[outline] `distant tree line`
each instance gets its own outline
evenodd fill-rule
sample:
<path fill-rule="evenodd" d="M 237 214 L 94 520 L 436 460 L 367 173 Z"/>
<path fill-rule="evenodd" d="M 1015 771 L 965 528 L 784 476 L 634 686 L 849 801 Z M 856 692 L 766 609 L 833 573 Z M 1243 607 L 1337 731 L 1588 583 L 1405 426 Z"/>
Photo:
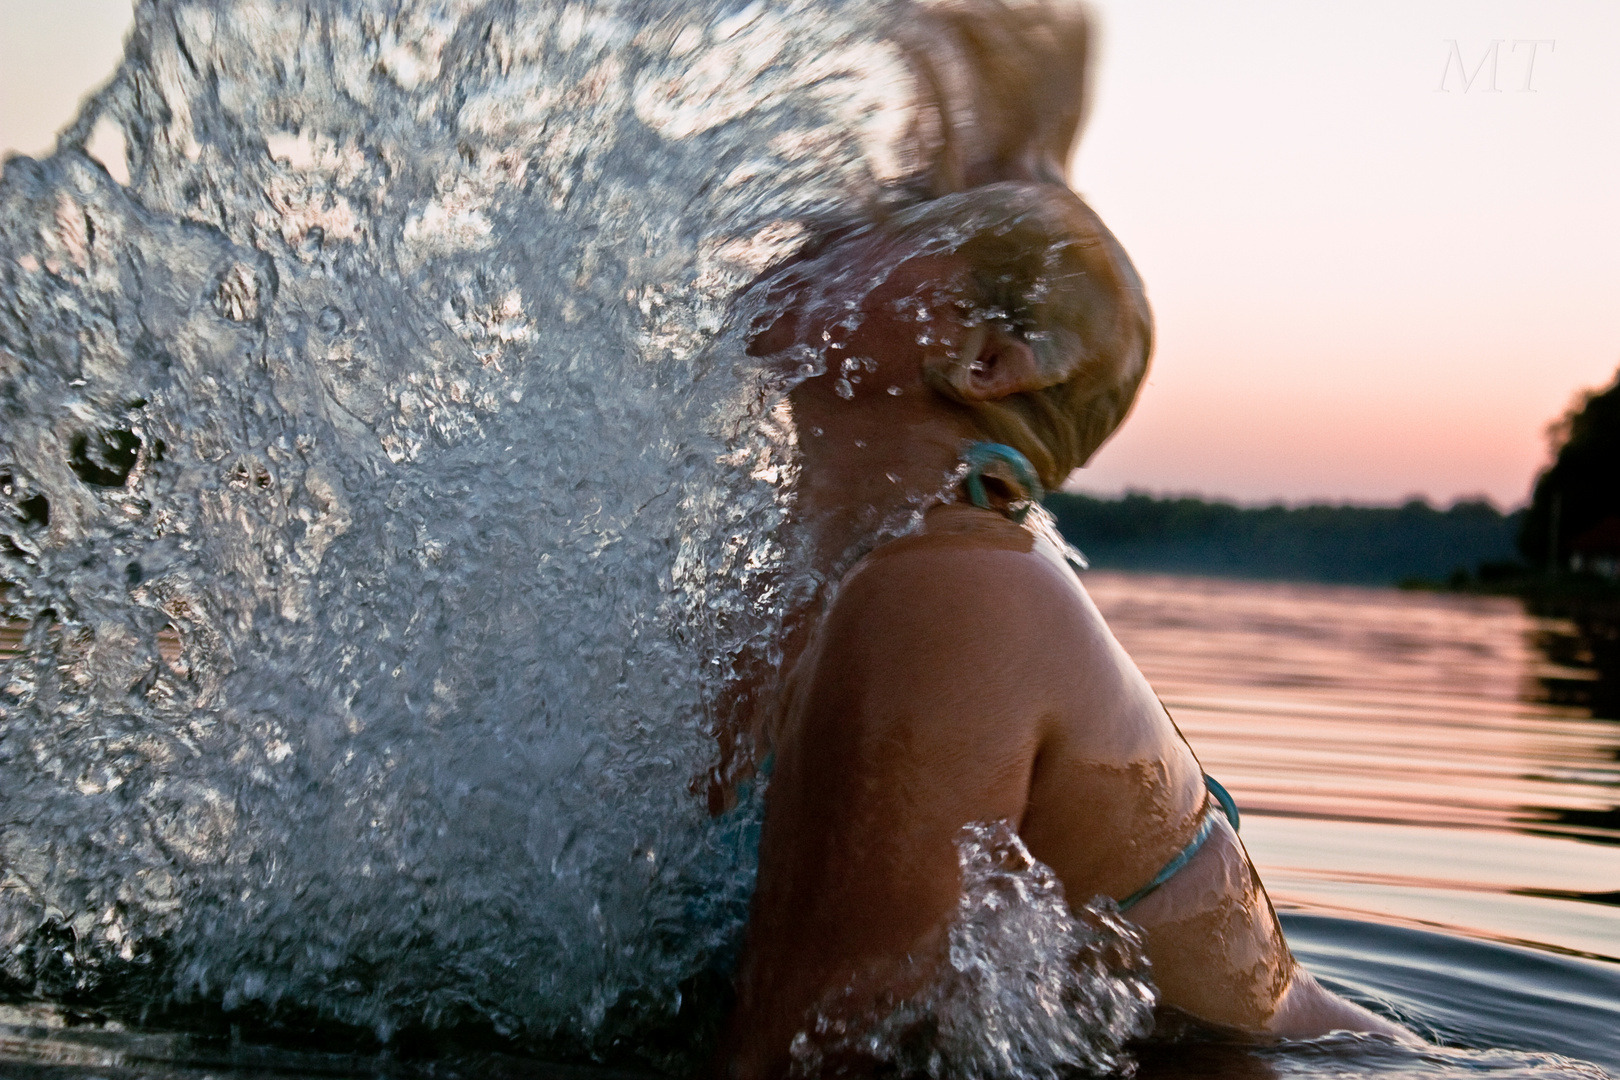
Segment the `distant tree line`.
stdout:
<path fill-rule="evenodd" d="M 1484 501 L 1461 501 L 1444 510 L 1417 499 L 1396 507 L 1326 505 L 1243 507 L 1228 502 L 1131 494 L 1113 500 L 1058 492 L 1045 501 L 1066 537 L 1084 552 L 1095 568 L 1370 585 L 1467 583 L 1478 576 L 1507 575 L 1516 562 L 1515 544 L 1523 512 L 1504 514 Z"/>
<path fill-rule="evenodd" d="M 1046 499 L 1063 532 L 1098 568 L 1377 585 L 1405 584 L 1519 593 L 1547 611 L 1590 613 L 1600 601 L 1620 644 L 1620 377 L 1620 375 L 1605 388 L 1584 394 L 1550 432 L 1555 460 L 1536 480 L 1529 507 L 1505 515 L 1487 502 L 1464 500 L 1444 510 L 1417 499 L 1395 507 L 1329 505 L 1242 507 L 1229 502 L 1187 498 L 1159 498 L 1135 492 L 1113 500 L 1059 492 Z"/>

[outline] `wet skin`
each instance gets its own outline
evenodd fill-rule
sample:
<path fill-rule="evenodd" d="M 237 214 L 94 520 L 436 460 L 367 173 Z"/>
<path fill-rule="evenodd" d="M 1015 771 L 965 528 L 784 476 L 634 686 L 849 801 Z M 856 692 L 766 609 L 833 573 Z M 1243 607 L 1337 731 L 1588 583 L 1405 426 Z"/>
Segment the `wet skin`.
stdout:
<path fill-rule="evenodd" d="M 1114 638 L 1076 577 L 1027 531 L 998 513 L 947 501 L 928 511 L 920 533 L 877 547 L 846 574 L 793 666 L 769 739 L 777 763 L 768 792 L 759 882 L 734 1015 L 721 1059 L 728 1075 L 753 1078 L 786 1075 L 790 1043 L 816 1016 L 859 1021 L 925 984 L 941 960 L 960 889 L 955 837 L 965 823 L 1006 819 L 1061 880 L 1071 902 L 1130 895 L 1192 839 L 1206 805 L 1199 764 L 1139 671 Z M 851 400 L 836 395 L 830 377 L 810 378 L 791 395 L 803 456 L 801 515 L 827 551 L 845 551 L 876 505 L 897 505 L 942 489 L 966 442 L 977 437 L 969 411 L 929 389 L 922 375 L 929 365 L 967 357 L 975 391 L 990 397 L 1024 390 L 1034 368 L 1028 345 L 1009 330 L 969 325 L 952 297 L 967 289 L 967 268 L 953 256 L 911 260 L 860 303 L 866 319 L 844 342 L 847 352 L 876 361 Z M 1308 1037 L 1339 1029 L 1409 1033 L 1324 990 L 1294 963 L 1264 890 L 1236 835 L 1223 821 L 1189 865 L 1129 913 L 1144 930 L 1162 1004 L 1245 1032 Z M 788 322 L 772 328 L 767 346 L 812 339 L 819 327 Z M 931 296 L 926 334 L 896 300 Z"/>

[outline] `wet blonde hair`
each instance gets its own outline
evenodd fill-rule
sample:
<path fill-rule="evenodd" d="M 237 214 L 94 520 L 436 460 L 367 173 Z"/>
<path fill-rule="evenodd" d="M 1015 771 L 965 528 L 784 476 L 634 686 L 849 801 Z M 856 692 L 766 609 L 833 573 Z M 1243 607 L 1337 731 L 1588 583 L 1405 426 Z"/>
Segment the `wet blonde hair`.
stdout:
<path fill-rule="evenodd" d="M 969 263 L 977 295 L 967 298 L 970 317 L 1008 324 L 1029 343 L 1037 365 L 1036 385 L 997 400 L 979 400 L 966 392 L 969 358 L 953 358 L 924 370 L 930 388 L 972 411 L 983 438 L 1012 446 L 1029 460 L 1049 491 L 1087 460 L 1127 416 L 1146 371 L 1151 342 L 1151 323 L 1141 285 L 1123 250 L 1084 203 L 1065 186 L 1043 183 L 1005 182 L 985 185 L 916 205 L 885 223 L 905 251 L 959 254 Z"/>
<path fill-rule="evenodd" d="M 1066 184 L 1066 166 L 1084 119 L 1089 77 L 1090 19 L 1078 0 L 924 0 L 906 9 L 907 24 L 898 31 L 919 96 L 910 156 L 921 166 L 913 189 L 923 200 L 884 223 L 918 247 L 957 251 L 970 262 L 986 308 L 1001 310 L 1026 333 L 1040 364 L 1041 386 L 995 401 L 979 401 L 963 393 L 967 371 L 945 367 L 929 370 L 927 380 L 936 391 L 973 411 L 984 438 L 1012 446 L 1027 457 L 1050 490 L 1086 461 L 1126 417 L 1146 372 L 1152 326 L 1138 277 L 1117 241 Z"/>
<path fill-rule="evenodd" d="M 900 199 L 904 208 L 873 210 L 864 222 L 823 225 L 818 239 L 759 279 L 765 287 L 752 293 L 758 331 L 776 325 L 784 307 L 831 302 L 841 317 L 854 277 L 870 288 L 870 266 L 852 272 L 836 253 L 847 240 L 881 237 L 888 269 L 917 256 L 959 254 L 971 267 L 977 295 L 965 298 L 980 318 L 1012 324 L 1032 347 L 1038 366 L 1036 385 L 988 402 L 968 392 L 969 361 L 929 366 L 923 374 L 930 388 L 972 412 L 983 439 L 1012 446 L 1028 459 L 1049 491 L 1082 466 L 1126 417 L 1145 374 L 1151 342 L 1151 321 L 1139 279 L 1119 243 L 1064 181 L 1064 167 L 1083 119 L 1089 30 L 1083 6 L 1066 0 L 926 0 L 903 8 L 909 22 L 897 32 L 914 75 L 914 120 L 899 150 L 916 168 Z"/>

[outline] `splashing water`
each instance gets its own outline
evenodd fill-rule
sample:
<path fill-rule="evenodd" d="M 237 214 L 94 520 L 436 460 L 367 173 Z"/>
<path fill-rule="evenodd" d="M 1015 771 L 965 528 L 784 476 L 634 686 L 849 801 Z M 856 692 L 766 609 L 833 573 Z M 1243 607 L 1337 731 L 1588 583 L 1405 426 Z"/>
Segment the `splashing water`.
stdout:
<path fill-rule="evenodd" d="M 514 1035 L 565 1036 L 589 1048 L 676 1009 L 691 978 L 729 963 L 753 882 L 746 836 L 758 799 L 717 820 L 693 792 L 711 765 L 726 679 L 771 653 L 787 607 L 805 588 L 785 523 L 792 496 L 794 433 L 776 412 L 783 382 L 747 356 L 736 297 L 805 239 L 804 222 L 887 199 L 912 163 L 901 5 L 853 0 L 786 3 L 452 0 L 141 0 L 125 63 L 43 162 L 13 158 L 0 181 L 0 573 L 10 625 L 28 628 L 0 678 L 0 977 L 8 993 L 60 998 L 138 989 L 135 1002 L 204 1000 L 231 1008 L 294 1009 L 379 1031 L 477 1020 Z M 1050 1009 L 1078 1001 L 1116 1035 L 1136 1014 L 1077 975 L 1025 999 L 997 974 L 995 950 L 1044 970 L 1085 946 L 1041 875 L 1000 869 L 1009 840 L 986 836 L 979 913 L 965 919 L 960 983 L 934 1007 L 952 1048 L 969 1044 L 967 1003 L 992 997 L 1045 1018 L 995 1037 L 962 1073 L 1028 1058 L 1029 1038 L 1062 1044 L 1056 1060 L 1107 1064 L 1113 1052 L 1057 1032 Z M 92 131 L 112 127 L 128 156 L 108 169 L 83 150 Z"/>
<path fill-rule="evenodd" d="M 732 294 L 793 245 L 795 219 L 876 190 L 858 119 L 881 106 L 886 54 L 875 9 L 614 4 L 149 2 L 141 4 L 126 63 L 46 162 L 11 161 L 0 194 L 0 366 L 9 603 L 29 636 L 5 672 L 0 934 L 8 980 L 86 990 L 109 968 L 168 958 L 172 991 L 240 1005 L 294 1003 L 377 1029 L 482 1016 L 507 1029 L 595 1031 L 615 1005 L 673 1008 L 679 983 L 730 946 L 752 872 L 688 788 L 712 757 L 712 697 L 733 660 L 771 634 L 790 441 L 761 419 L 773 391 L 726 329 Z M 108 116 L 127 133 L 131 185 L 122 188 L 78 148 L 85 130 Z"/>
<path fill-rule="evenodd" d="M 812 1077 L 850 1058 L 898 1069 L 899 1075 L 983 1079 L 1014 1077 L 1050 1080 L 1081 1070 L 1092 1073 L 1132 1072 L 1123 1044 L 1149 1034 L 1157 995 L 1149 980 L 1141 933 L 1121 916 L 1113 901 L 1103 896 L 1072 912 L 1055 873 L 1032 857 L 1008 821 L 965 825 L 956 841 L 963 891 L 949 935 L 948 960 L 923 992 L 866 1025 L 820 1019 L 793 1041 L 794 1075 Z"/>

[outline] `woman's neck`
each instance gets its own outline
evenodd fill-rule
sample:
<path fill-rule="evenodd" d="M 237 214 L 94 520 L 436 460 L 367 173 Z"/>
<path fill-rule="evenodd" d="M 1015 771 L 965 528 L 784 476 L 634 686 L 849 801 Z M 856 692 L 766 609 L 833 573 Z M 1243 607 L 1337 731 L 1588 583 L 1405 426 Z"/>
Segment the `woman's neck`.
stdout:
<path fill-rule="evenodd" d="M 853 386 L 854 396 L 847 400 L 828 392 L 824 376 L 804 384 L 792 396 L 801 463 L 798 491 L 798 516 L 816 552 L 816 560 L 828 574 L 840 574 L 876 534 L 894 526 L 905 513 L 948 499 L 964 444 L 973 437 L 966 411 L 945 404 L 918 380 L 892 394 L 887 386 Z"/>

